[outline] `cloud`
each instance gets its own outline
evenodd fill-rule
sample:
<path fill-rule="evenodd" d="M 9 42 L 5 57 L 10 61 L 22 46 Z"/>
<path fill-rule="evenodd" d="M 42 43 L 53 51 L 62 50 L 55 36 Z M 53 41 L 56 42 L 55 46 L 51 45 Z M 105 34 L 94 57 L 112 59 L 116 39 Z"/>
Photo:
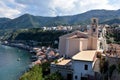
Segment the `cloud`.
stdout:
<path fill-rule="evenodd" d="M 116 8 L 115 5 L 109 4 L 110 0 L 68 0 L 70 1 L 66 0 L 34 0 L 36 1 L 32 0 L 28 0 L 30 1 L 24 0 L 16 0 L 16 2 L 22 4 L 27 5 L 27 8 L 25 10 L 33 14 L 44 16 L 49 16 L 64 15 L 71 15 L 80 13 L 93 9 L 106 9 L 110 10 L 117 9 L 119 8 L 116 4 Z M 34 11 L 36 12 L 31 12 Z"/>
<path fill-rule="evenodd" d="M 23 12 L 19 11 L 24 7 L 26 7 L 21 4 L 19 5 L 16 3 L 14 3 L 14 0 L 3 0 L 5 1 L 0 1 L 0 17 L 3 17 L 14 18 L 18 16 L 18 14 L 21 14 Z"/>
<path fill-rule="evenodd" d="M 1 11 L 0 17 L 8 17 L 13 18 L 25 13 L 34 14 L 32 15 L 47 16 L 55 16 L 72 15 L 77 14 L 85 12 L 89 10 L 96 9 L 102 9 L 115 10 L 120 8 L 119 6 L 120 0 L 1 0 L 0 3 L 0 13 Z"/>
<path fill-rule="evenodd" d="M 32 0 L 28 0 L 30 1 L 24 0 L 15 0 L 15 2 L 26 6 L 26 8 L 24 8 L 23 12 L 26 13 L 31 13 L 31 14 L 44 16 L 48 15 L 52 15 L 51 4 L 50 6 L 51 0 L 34 0 L 36 1 Z"/>
<path fill-rule="evenodd" d="M 13 15 L 17 13 L 17 14 L 21 13 L 17 10 L 14 10 L 6 6 L 5 3 L 4 3 L 0 1 L 0 17 L 13 17 Z"/>
<path fill-rule="evenodd" d="M 69 2 L 66 0 L 67 1 L 63 0 L 54 0 L 53 4 L 55 5 L 53 5 L 56 12 L 57 10 L 58 12 L 57 11 L 58 15 L 61 11 L 62 12 L 61 14 L 63 15 L 66 14 L 64 15 L 68 15 L 71 14 L 69 15 L 75 14 L 82 13 L 92 9 L 109 9 L 107 10 L 115 9 L 113 6 L 108 4 L 108 0 L 69 0 Z M 60 10 L 60 12 L 58 11 L 59 10 Z M 55 3 L 57 4 L 54 4 Z"/>

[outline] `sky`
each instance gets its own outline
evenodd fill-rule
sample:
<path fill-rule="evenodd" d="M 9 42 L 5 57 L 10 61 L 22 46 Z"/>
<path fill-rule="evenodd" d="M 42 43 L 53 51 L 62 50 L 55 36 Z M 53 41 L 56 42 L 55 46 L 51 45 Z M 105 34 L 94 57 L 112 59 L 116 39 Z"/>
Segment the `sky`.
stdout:
<path fill-rule="evenodd" d="M 3 17 L 12 18 L 12 19 L 17 17 L 26 13 L 39 16 L 58 16 L 73 15 L 82 13 L 87 11 L 96 9 L 100 9 L 115 10 L 120 9 L 120 0 L 0 0 L 0 17 Z"/>

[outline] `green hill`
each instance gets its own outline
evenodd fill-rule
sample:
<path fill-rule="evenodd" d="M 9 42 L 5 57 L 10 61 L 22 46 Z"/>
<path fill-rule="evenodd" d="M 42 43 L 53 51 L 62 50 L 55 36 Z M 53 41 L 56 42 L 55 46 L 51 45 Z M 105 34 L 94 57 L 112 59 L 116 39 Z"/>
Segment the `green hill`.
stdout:
<path fill-rule="evenodd" d="M 114 19 L 108 20 L 100 24 L 106 24 L 110 25 L 115 24 L 120 24 L 120 19 L 116 18 Z"/>
<path fill-rule="evenodd" d="M 68 16 L 64 16 L 48 17 L 36 16 L 28 14 L 25 14 L 21 16 L 14 19 L 4 19 L 6 20 L 0 19 L 0 29 L 14 29 L 29 28 L 36 28 L 46 26 L 48 27 L 60 25 L 73 25 L 82 24 L 80 25 L 89 24 L 90 22 L 90 18 L 94 17 L 99 18 L 99 22 L 102 23 L 106 24 L 105 23 L 106 21 L 111 20 L 117 19 L 120 18 L 120 10 L 90 10 L 92 11 L 88 11 L 84 13 L 75 15 Z M 112 24 L 114 23 L 109 22 Z M 112 22 L 114 22 L 113 20 Z"/>

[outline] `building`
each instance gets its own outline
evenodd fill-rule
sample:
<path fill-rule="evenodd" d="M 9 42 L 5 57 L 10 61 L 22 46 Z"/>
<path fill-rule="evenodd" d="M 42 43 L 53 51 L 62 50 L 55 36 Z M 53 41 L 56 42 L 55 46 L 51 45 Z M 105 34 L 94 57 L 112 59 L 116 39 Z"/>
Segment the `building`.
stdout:
<path fill-rule="evenodd" d="M 69 34 L 64 35 L 59 38 L 59 51 L 61 56 L 63 56 L 70 57 L 70 58 L 76 54 L 77 53 L 81 51 L 88 50 L 97 50 L 99 45 L 101 44 L 99 44 L 98 35 L 98 23 L 97 19 L 95 19 L 97 21 L 94 21 L 94 19 L 93 18 L 92 21 L 91 27 L 86 34 L 86 32 L 75 31 Z"/>
<path fill-rule="evenodd" d="M 98 51 L 100 50 L 100 46 L 102 46 L 104 42 L 105 41 L 101 41 L 102 38 L 99 38 L 98 35 L 99 34 L 98 29 L 98 19 L 94 18 L 91 19 L 92 22 L 89 29 L 88 28 L 87 32 L 74 31 L 74 32 L 64 35 L 59 38 L 59 52 L 62 58 L 56 62 L 53 62 L 51 65 L 51 73 L 55 72 L 56 71 L 60 72 L 63 77 L 67 80 L 94 80 L 95 74 L 96 69 L 95 71 L 94 69 L 95 61 L 97 60 L 96 56 L 97 52 Z"/>
<path fill-rule="evenodd" d="M 73 70 L 71 66 L 72 62 L 71 59 L 65 59 L 61 58 L 57 61 L 59 62 L 52 62 L 51 65 L 51 71 L 50 69 L 51 73 L 58 71 L 62 76 L 63 76 L 65 80 L 72 80 L 73 76 Z"/>
<path fill-rule="evenodd" d="M 96 58 L 96 50 L 88 50 L 86 51 L 82 51 L 78 53 L 74 56 L 72 57 L 73 63 L 72 65 L 73 69 L 73 74 L 74 72 L 73 76 L 73 80 L 94 80 L 95 76 L 94 78 L 95 73 L 93 69 L 94 69 L 94 65 Z"/>

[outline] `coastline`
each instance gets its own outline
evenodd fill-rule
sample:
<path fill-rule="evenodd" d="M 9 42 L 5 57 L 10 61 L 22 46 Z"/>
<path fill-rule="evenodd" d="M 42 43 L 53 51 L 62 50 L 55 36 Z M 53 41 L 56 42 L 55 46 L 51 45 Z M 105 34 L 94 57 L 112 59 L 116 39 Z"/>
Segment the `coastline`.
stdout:
<path fill-rule="evenodd" d="M 8 46 L 16 48 L 27 51 L 30 55 L 31 54 L 30 50 L 34 49 L 33 48 L 27 45 L 22 44 L 24 45 L 20 45 L 16 43 L 0 43 L 1 45 Z M 32 65 L 32 59 L 31 62 L 25 70 L 20 72 L 20 77 L 17 79 L 19 80 L 22 75 L 23 75 L 30 70 L 30 65 Z M 32 58 L 32 55 L 31 56 Z"/>
<path fill-rule="evenodd" d="M 3 43 L 2 41 L 1 45 L 3 45 L 13 47 L 17 48 L 31 52 L 30 51 L 31 49 L 32 51 L 33 47 L 19 43 Z"/>
<path fill-rule="evenodd" d="M 24 50 L 28 51 L 31 55 L 31 60 L 30 58 L 31 62 L 26 69 L 27 70 L 25 70 L 21 72 L 19 73 L 21 73 L 19 78 L 17 79 L 20 79 L 24 74 L 28 72 L 33 68 L 34 68 L 35 65 L 45 63 L 51 61 L 49 62 L 56 60 L 54 59 L 58 59 L 59 58 L 59 54 L 57 49 L 55 49 L 48 47 L 43 47 L 45 46 L 39 47 L 34 47 L 26 45 L 22 43 L 15 43 L 11 42 L 13 43 L 5 41 L 1 43 L 3 45 L 13 47 Z"/>

